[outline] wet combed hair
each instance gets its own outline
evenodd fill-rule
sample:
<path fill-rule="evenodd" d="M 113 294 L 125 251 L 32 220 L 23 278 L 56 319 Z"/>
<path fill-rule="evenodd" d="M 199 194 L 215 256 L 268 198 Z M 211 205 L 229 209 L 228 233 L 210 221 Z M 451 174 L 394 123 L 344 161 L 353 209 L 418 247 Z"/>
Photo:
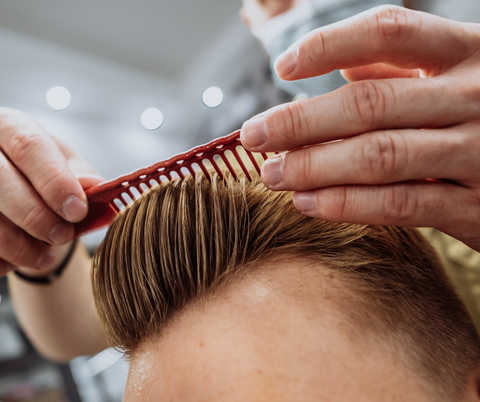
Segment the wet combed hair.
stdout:
<path fill-rule="evenodd" d="M 94 257 L 92 278 L 96 305 L 101 321 L 112 344 L 130 354 L 144 341 L 158 335 L 169 319 L 189 304 L 215 291 L 220 284 L 233 279 L 238 272 L 255 268 L 256 263 L 283 256 L 307 258 L 331 270 L 354 295 L 350 305 L 354 319 L 380 336 L 386 334 L 393 339 L 413 362 L 419 373 L 445 395 L 458 396 L 479 367 L 480 353 L 479 338 L 466 310 L 449 281 L 433 249 L 415 229 L 332 223 L 307 217 L 297 212 L 291 202 L 292 194 L 284 192 L 272 192 L 258 182 L 236 181 L 229 177 L 224 181 L 215 176 L 211 183 L 201 174 L 164 184 L 145 195 L 117 217 Z"/>

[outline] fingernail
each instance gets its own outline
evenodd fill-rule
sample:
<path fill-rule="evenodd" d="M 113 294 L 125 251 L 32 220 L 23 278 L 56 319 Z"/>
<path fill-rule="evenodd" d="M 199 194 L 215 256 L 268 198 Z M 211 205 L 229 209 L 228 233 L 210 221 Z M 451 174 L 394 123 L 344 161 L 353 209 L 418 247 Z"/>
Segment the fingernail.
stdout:
<path fill-rule="evenodd" d="M 51 242 L 56 245 L 61 245 L 66 243 L 72 239 L 74 234 L 74 230 L 73 225 L 66 223 L 58 223 L 53 229 L 48 237 Z"/>
<path fill-rule="evenodd" d="M 86 216 L 88 209 L 86 202 L 75 196 L 69 196 L 65 201 L 63 205 L 63 213 L 66 219 L 71 222 L 77 222 L 81 220 Z"/>
<path fill-rule="evenodd" d="M 295 193 L 293 197 L 293 201 L 296 208 L 301 212 L 308 212 L 312 210 L 314 206 L 315 200 L 315 192 L 311 191 L 306 192 L 296 193 Z"/>
<path fill-rule="evenodd" d="M 262 177 L 267 183 L 269 188 L 278 184 L 282 181 L 283 173 L 283 157 L 277 157 L 275 158 L 271 158 L 264 162 L 262 169 Z"/>
<path fill-rule="evenodd" d="M 47 251 L 42 254 L 42 255 L 37 261 L 34 268 L 41 269 L 49 268 L 54 261 L 55 259 L 55 255 L 53 251 L 54 250 L 47 250 Z"/>
<path fill-rule="evenodd" d="M 297 62 L 297 55 L 295 50 L 291 49 L 286 51 L 277 58 L 274 64 L 274 68 L 277 74 L 280 78 L 288 76 L 292 74 L 296 68 Z"/>
<path fill-rule="evenodd" d="M 268 137 L 266 131 L 265 122 L 265 118 L 257 118 L 246 121 L 244 124 L 241 131 L 241 136 L 244 141 L 249 145 L 253 147 L 257 147 L 261 145 L 267 141 Z"/>

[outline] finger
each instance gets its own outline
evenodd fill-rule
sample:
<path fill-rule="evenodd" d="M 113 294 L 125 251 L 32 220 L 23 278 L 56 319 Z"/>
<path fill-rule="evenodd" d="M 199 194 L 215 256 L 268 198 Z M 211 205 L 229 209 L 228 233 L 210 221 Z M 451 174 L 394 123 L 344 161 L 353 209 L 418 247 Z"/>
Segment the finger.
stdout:
<path fill-rule="evenodd" d="M 51 248 L 40 241 L 33 238 L 20 229 L 4 216 L 0 213 L 0 259 L 4 265 L 9 264 L 16 267 L 23 266 L 40 269 L 49 267 L 53 262 L 55 258 L 55 254 Z"/>
<path fill-rule="evenodd" d="M 94 168 L 89 164 L 81 157 L 73 151 L 67 143 L 59 138 L 54 136 L 50 136 L 56 144 L 67 161 L 69 167 L 72 172 L 78 177 L 78 175 L 98 175 Z"/>
<path fill-rule="evenodd" d="M 383 129 L 391 129 L 408 127 L 429 128 L 450 126 L 478 118 L 477 100 L 467 94 L 473 94 L 468 82 L 452 84 L 450 80 L 442 77 L 425 79 L 368 80 L 350 84 L 335 91 L 315 98 L 305 99 L 275 107 L 265 112 L 260 116 L 244 123 L 241 132 L 242 145 L 249 150 L 259 152 L 268 152 L 288 150 L 295 148 L 344 138 L 367 132 Z"/>
<path fill-rule="evenodd" d="M 346 69 L 381 62 L 408 69 L 420 68 L 428 71 L 430 75 L 437 75 L 462 61 L 471 53 L 472 43 L 479 29 L 470 28 L 470 32 L 460 23 L 432 15 L 394 6 L 380 6 L 353 17 L 311 32 L 297 42 L 276 60 L 275 67 L 277 73 L 283 80 L 294 80 L 326 74 L 336 69 Z"/>
<path fill-rule="evenodd" d="M 262 178 L 266 186 L 273 190 L 287 190 L 302 191 L 332 186 L 361 184 L 366 185 L 392 183 L 418 179 L 437 178 L 456 180 L 467 180 L 475 171 L 476 156 L 480 150 L 476 138 L 469 133 L 450 130 L 398 130 L 376 132 L 350 138 L 343 141 L 298 149 L 268 159 L 262 166 Z"/>
<path fill-rule="evenodd" d="M 353 82 L 371 79 L 407 78 L 420 78 L 420 69 L 404 69 L 391 66 L 381 63 L 376 63 L 370 65 L 353 68 L 341 71 L 341 75 L 349 82 Z"/>
<path fill-rule="evenodd" d="M 98 184 L 102 183 L 106 181 L 107 180 L 97 174 L 83 174 L 81 175 L 76 175 L 76 177 L 83 189 L 86 190 Z"/>
<path fill-rule="evenodd" d="M 43 201 L 38 194 L 20 172 L 17 171 L 4 154 L 0 152 L 0 187 L 2 190 L 2 197 L 0 197 L 0 211 L 11 221 L 21 229 L 37 239 L 56 245 L 64 244 L 73 239 L 74 233 L 74 229 L 73 224 L 66 222 L 59 216 L 52 211 Z"/>
<path fill-rule="evenodd" d="M 65 142 L 60 139 L 56 137 L 52 137 L 59 147 L 62 153 L 68 161 L 68 165 L 70 169 L 74 174 L 79 183 L 84 191 L 96 185 L 106 181 L 106 179 L 101 176 L 96 172 L 94 168 L 72 150 Z"/>
<path fill-rule="evenodd" d="M 476 196 L 470 189 L 445 182 L 421 181 L 379 186 L 348 186 L 332 187 L 314 191 L 294 194 L 294 203 L 297 209 L 305 215 L 334 222 L 380 225 L 392 225 L 406 227 L 435 227 L 465 241 L 467 236 L 478 233 L 478 209 L 466 207 L 475 205 Z M 463 228 L 463 233 L 456 233 L 457 226 Z"/>
<path fill-rule="evenodd" d="M 78 222 L 86 216 L 88 209 L 85 195 L 80 185 L 69 168 L 66 160 L 54 140 L 35 122 L 23 113 L 6 109 L 0 109 L 0 147 L 8 157 L 14 166 L 22 172 L 41 197 L 50 208 L 65 219 L 72 222 Z"/>
<path fill-rule="evenodd" d="M 17 267 L 7 262 L 0 259 L 0 278 L 4 276 L 10 272 L 14 271 Z"/>

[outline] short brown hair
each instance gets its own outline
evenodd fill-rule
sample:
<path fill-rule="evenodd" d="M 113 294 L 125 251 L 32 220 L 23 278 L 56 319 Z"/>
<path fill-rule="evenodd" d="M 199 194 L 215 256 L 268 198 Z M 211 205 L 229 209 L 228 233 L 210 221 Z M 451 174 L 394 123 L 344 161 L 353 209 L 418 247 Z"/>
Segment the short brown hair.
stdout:
<path fill-rule="evenodd" d="M 253 263 L 284 255 L 308 258 L 332 270 L 353 293 L 355 300 L 349 306 L 352 318 L 378 334 L 385 334 L 398 341 L 421 375 L 453 399 L 459 395 L 480 365 L 480 342 L 469 315 L 450 283 L 433 249 L 415 229 L 332 223 L 310 218 L 298 213 L 292 204 L 290 192 L 272 192 L 258 182 L 234 181 L 229 175 L 225 181 L 215 175 L 210 183 L 202 174 L 165 184 L 151 191 L 118 216 L 95 255 L 93 265 L 93 283 L 95 302 L 101 321 L 112 344 L 130 354 L 145 340 L 158 335 L 169 319 L 190 303 L 215 291 L 218 285 L 232 279 L 239 271 L 251 269 Z"/>

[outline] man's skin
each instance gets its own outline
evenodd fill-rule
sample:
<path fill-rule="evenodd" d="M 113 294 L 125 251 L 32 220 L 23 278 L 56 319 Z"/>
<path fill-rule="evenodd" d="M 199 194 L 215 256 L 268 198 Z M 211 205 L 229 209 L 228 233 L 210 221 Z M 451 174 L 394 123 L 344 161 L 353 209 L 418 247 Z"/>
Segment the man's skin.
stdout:
<path fill-rule="evenodd" d="M 300 190 L 330 186 L 316 191 L 313 209 L 304 213 L 332 220 L 359 221 L 367 223 L 438 227 L 480 251 L 479 199 L 478 192 L 480 166 L 479 143 L 475 129 L 480 114 L 478 106 L 480 85 L 477 76 L 480 64 L 477 55 L 480 44 L 477 25 L 458 23 L 408 11 L 407 15 L 392 7 L 373 10 L 359 18 L 317 31 L 300 47 L 297 68 L 287 76 L 278 63 L 280 76 L 293 79 L 316 73 L 325 73 L 335 68 L 353 68 L 343 73 L 352 80 L 398 76 L 417 76 L 419 72 L 383 66 L 355 67 L 366 62 L 383 61 L 403 67 L 420 68 L 433 77 L 427 79 L 375 80 L 348 86 L 331 94 L 278 107 L 263 114 L 270 138 L 265 144 L 254 147 L 248 122 L 244 127 L 242 135 L 246 147 L 261 149 L 286 149 L 351 135 L 350 140 L 290 153 L 284 158 L 284 180 L 273 186 L 268 171 L 273 163 L 265 164 L 264 175 L 272 189 L 289 188 Z M 101 181 L 90 166 L 63 144 L 49 135 L 26 114 L 2 107 L 0 116 L 0 276 L 17 268 L 27 275 L 43 275 L 56 269 L 68 251 L 73 237 L 72 223 L 81 220 L 87 213 L 83 189 Z M 10 274 L 9 281 L 17 314 L 25 330 L 44 355 L 57 360 L 68 360 L 79 354 L 95 354 L 107 345 L 94 311 L 89 283 L 89 261 L 80 245 L 63 276 L 51 286 L 41 286 L 28 283 Z M 416 181 L 405 184 L 387 184 L 399 180 L 424 177 L 449 178 L 450 182 Z M 305 210 L 302 202 L 310 199 L 300 192 L 296 197 L 297 208 Z M 262 7 L 274 4 L 272 0 L 257 3 Z M 402 15 L 407 16 L 410 24 L 404 25 Z M 436 129 L 422 131 L 414 127 L 427 127 Z M 434 66 L 443 66 L 446 72 L 435 70 Z M 315 43 L 324 38 L 325 47 Z M 266 16 L 276 15 L 267 8 Z M 386 102 L 378 102 L 375 93 Z M 368 38 L 356 44 L 359 37 Z"/>
<path fill-rule="evenodd" d="M 390 344 L 350 322 L 344 311 L 352 306 L 344 301 L 355 299 L 328 271 L 301 259 L 296 258 L 263 265 L 209 300 L 189 307 L 178 315 L 159 336 L 151 339 L 134 353 L 124 398 L 124 402 L 189 401 L 238 402 L 242 401 L 309 402 L 428 402 L 449 400 L 437 394 L 436 386 L 427 382 L 412 368 L 405 365 L 409 357 L 398 345 Z M 473 377 L 467 388 L 465 398 L 455 402 L 479 401 Z"/>

